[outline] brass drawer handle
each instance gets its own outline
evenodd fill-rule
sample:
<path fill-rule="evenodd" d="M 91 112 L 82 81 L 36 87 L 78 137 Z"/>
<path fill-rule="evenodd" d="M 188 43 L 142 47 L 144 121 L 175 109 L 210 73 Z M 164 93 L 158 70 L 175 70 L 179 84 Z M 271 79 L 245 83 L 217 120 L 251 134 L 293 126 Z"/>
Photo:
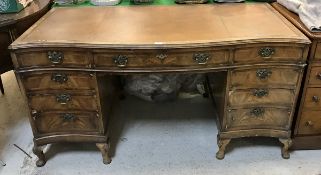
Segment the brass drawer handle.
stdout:
<path fill-rule="evenodd" d="M 305 124 L 305 126 L 309 127 L 313 126 L 313 122 L 311 121 L 307 121 Z"/>
<path fill-rule="evenodd" d="M 115 64 L 119 67 L 125 67 L 128 61 L 128 57 L 124 55 L 118 55 L 114 57 L 113 60 Z"/>
<path fill-rule="evenodd" d="M 168 56 L 167 54 L 159 54 L 155 56 L 157 57 L 156 58 L 162 61 L 166 59 Z"/>
<path fill-rule="evenodd" d="M 32 109 L 34 110 L 31 110 L 31 115 L 34 120 L 36 120 L 39 116 L 40 118 L 40 113 L 36 110 Z"/>
<path fill-rule="evenodd" d="M 60 64 L 62 63 L 64 58 L 64 54 L 62 52 L 56 51 L 50 51 L 47 53 L 49 61 L 54 64 Z"/>
<path fill-rule="evenodd" d="M 313 96 L 312 99 L 313 102 L 318 103 L 320 100 L 321 99 L 317 96 Z"/>
<path fill-rule="evenodd" d="M 317 79 L 321 80 L 321 73 L 318 73 L 316 76 Z"/>
<path fill-rule="evenodd" d="M 256 117 L 260 117 L 264 115 L 265 111 L 265 109 L 260 107 L 256 107 L 252 109 L 251 108 L 250 114 Z"/>
<path fill-rule="evenodd" d="M 60 94 L 56 96 L 56 101 L 61 104 L 68 104 L 66 103 L 71 101 L 71 95 L 69 94 Z"/>
<path fill-rule="evenodd" d="M 268 96 L 269 92 L 268 89 L 254 89 L 253 95 L 257 97 L 261 98 L 265 96 Z"/>
<path fill-rule="evenodd" d="M 259 69 L 256 71 L 256 75 L 259 79 L 264 80 L 268 78 L 270 75 L 271 77 L 272 71 L 268 69 Z"/>
<path fill-rule="evenodd" d="M 260 49 L 258 53 L 262 58 L 271 58 L 272 56 L 273 54 L 274 56 L 275 50 L 276 49 L 269 47 L 264 47 Z"/>
<path fill-rule="evenodd" d="M 66 114 L 62 114 L 62 116 L 63 120 L 68 122 L 73 121 L 77 118 L 72 114 L 68 113 L 64 113 Z"/>
<path fill-rule="evenodd" d="M 210 54 L 204 53 L 196 53 L 193 55 L 193 59 L 197 62 L 195 63 L 202 64 L 206 64 L 210 57 Z"/>
<path fill-rule="evenodd" d="M 67 80 L 68 82 L 68 78 L 66 74 L 57 73 L 53 73 L 55 74 L 52 74 L 51 80 L 52 80 L 58 83 L 62 83 L 61 84 L 66 82 Z"/>

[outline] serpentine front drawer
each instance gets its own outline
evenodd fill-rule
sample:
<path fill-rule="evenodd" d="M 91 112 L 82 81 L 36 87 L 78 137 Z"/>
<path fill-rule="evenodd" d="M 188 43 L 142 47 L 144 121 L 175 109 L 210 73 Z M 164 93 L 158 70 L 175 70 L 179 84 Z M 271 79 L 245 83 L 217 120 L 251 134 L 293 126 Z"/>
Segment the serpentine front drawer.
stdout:
<path fill-rule="evenodd" d="M 271 67 L 267 66 L 265 67 L 260 67 L 248 69 L 247 68 L 243 68 L 235 69 L 231 71 L 230 82 L 230 86 L 232 89 L 235 88 L 247 88 L 274 87 L 278 88 L 285 87 L 293 89 L 295 89 L 296 86 L 298 82 L 301 72 L 302 68 L 280 67 Z"/>
<path fill-rule="evenodd" d="M 95 74 L 88 73 L 84 72 L 62 71 L 36 71 L 38 72 L 30 73 L 24 73 L 21 75 L 24 86 L 27 91 L 46 90 L 71 90 L 75 89 L 80 90 L 94 90 L 96 87 L 96 79 Z"/>
<path fill-rule="evenodd" d="M 32 116 L 36 126 L 36 128 L 39 134 L 61 134 L 66 133 L 70 134 L 91 133 L 100 133 L 99 118 L 100 117 L 97 113 L 85 112 L 44 112 L 32 111 Z"/>
<path fill-rule="evenodd" d="M 246 106 L 261 105 L 288 106 L 292 106 L 295 96 L 295 90 L 293 89 L 287 89 L 267 88 L 256 88 L 252 89 L 241 89 L 233 90 L 229 91 L 228 104 L 231 107 L 241 107 Z"/>
<path fill-rule="evenodd" d="M 265 129 L 274 130 L 272 129 L 281 130 L 288 130 L 290 127 L 291 112 L 291 108 L 280 108 L 258 107 L 251 107 L 253 108 L 237 109 L 229 109 L 227 113 L 226 124 L 225 129 L 228 131 L 238 130 L 259 129 Z"/>
<path fill-rule="evenodd" d="M 236 49 L 234 54 L 234 58 L 233 62 L 236 63 L 246 63 L 265 62 L 303 62 L 306 60 L 303 56 L 304 49 L 301 45 L 301 47 L 295 47 L 292 45 L 290 46 L 268 45 L 269 44 L 262 46 L 244 47 Z"/>
<path fill-rule="evenodd" d="M 87 68 L 91 67 L 91 56 L 89 52 L 78 50 L 71 50 L 53 49 L 49 49 L 45 49 L 25 50 L 16 53 L 16 54 L 18 65 L 20 69 L 43 67 L 78 67 Z"/>
<path fill-rule="evenodd" d="M 186 49 L 164 50 L 138 50 L 134 51 L 128 50 L 113 50 L 97 52 L 94 53 L 94 61 L 95 67 L 108 67 L 106 68 L 119 67 L 124 68 L 147 67 L 151 66 L 156 67 L 172 67 L 193 66 L 197 66 L 201 65 L 202 67 L 214 65 L 221 65 L 228 64 L 229 54 L 229 50 L 215 50 L 212 48 L 207 48 L 203 49 Z"/>
<path fill-rule="evenodd" d="M 77 92 L 63 91 L 59 91 L 57 92 L 49 92 L 32 94 L 28 94 L 28 98 L 29 106 L 32 109 L 39 111 L 61 110 L 73 110 L 92 111 L 96 111 L 100 108 L 98 108 L 97 99 L 96 93 L 90 92 L 83 92 L 81 93 Z"/>

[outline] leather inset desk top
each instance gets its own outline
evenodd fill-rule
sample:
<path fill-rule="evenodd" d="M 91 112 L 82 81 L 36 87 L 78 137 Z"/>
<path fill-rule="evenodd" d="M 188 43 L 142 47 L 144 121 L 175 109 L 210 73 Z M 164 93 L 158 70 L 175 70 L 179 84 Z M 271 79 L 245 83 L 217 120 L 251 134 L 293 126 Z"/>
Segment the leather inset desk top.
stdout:
<path fill-rule="evenodd" d="M 142 47 L 146 48 L 151 47 L 187 47 L 192 44 L 193 46 L 216 45 L 223 45 L 258 42 L 262 41 L 275 42 L 284 42 L 309 43 L 309 40 L 283 17 L 275 12 L 274 9 L 267 4 L 234 4 L 212 5 L 174 6 L 140 6 L 130 7 L 64 8 L 57 8 L 53 9 L 32 28 L 28 30 L 25 34 L 12 44 L 12 48 L 17 48 L 33 46 L 67 46 L 71 44 L 81 47 L 123 47 L 138 48 Z"/>

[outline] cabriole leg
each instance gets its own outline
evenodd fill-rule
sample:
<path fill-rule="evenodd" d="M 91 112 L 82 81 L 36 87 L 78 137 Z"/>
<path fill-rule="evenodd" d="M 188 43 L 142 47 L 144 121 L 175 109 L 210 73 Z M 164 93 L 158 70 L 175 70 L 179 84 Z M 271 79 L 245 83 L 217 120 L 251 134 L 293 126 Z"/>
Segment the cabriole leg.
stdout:
<path fill-rule="evenodd" d="M 217 142 L 219 149 L 219 150 L 216 154 L 216 158 L 220 160 L 224 159 L 225 155 L 225 151 L 226 147 L 229 143 L 231 140 L 232 139 L 224 139 L 218 138 L 218 144 Z"/>
<path fill-rule="evenodd" d="M 283 145 L 281 152 L 283 158 L 285 159 L 289 159 L 290 157 L 290 155 L 288 151 L 292 144 L 292 140 L 290 138 L 286 139 L 282 139 L 280 138 L 279 140 Z"/>
<path fill-rule="evenodd" d="M 33 148 L 33 152 L 38 158 L 38 160 L 36 162 L 36 166 L 41 167 L 45 165 L 46 163 L 45 155 L 44 154 L 42 148 L 38 146 L 35 144 Z"/>
<path fill-rule="evenodd" d="M 107 143 L 96 143 L 96 145 L 101 152 L 103 159 L 103 163 L 106 164 L 110 164 L 111 162 L 111 158 L 109 156 L 110 145 L 109 142 Z"/>

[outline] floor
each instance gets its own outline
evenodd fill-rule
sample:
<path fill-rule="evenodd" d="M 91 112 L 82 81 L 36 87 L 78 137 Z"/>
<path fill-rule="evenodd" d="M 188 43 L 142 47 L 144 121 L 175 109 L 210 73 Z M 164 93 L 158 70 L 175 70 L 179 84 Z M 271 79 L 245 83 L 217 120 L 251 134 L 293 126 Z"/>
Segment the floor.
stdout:
<path fill-rule="evenodd" d="M 276 139 L 268 138 L 253 138 L 233 140 L 228 147 L 226 156 L 224 160 L 216 160 L 215 155 L 217 150 L 216 139 L 217 130 L 214 118 L 214 111 L 210 102 L 206 99 L 201 97 L 180 99 L 179 101 L 162 104 L 145 102 L 138 99 L 129 97 L 121 102 L 112 119 L 111 143 L 113 160 L 110 165 L 103 165 L 100 153 L 93 144 L 58 144 L 50 145 L 45 148 L 46 156 L 49 160 L 45 166 L 41 168 L 35 166 L 36 157 L 32 152 L 32 133 L 26 115 L 27 109 L 12 71 L 2 75 L 6 93 L 4 96 L 0 94 L 0 158 L 6 166 L 0 165 L 0 175 L 86 175 L 90 174 L 137 175 L 177 175 L 181 174 L 198 175 L 228 174 L 255 175 L 321 175 L 321 150 L 307 151 L 293 151 L 289 160 L 282 159 L 280 153 L 281 144 Z M 26 154 L 13 145 L 15 144 L 27 153 Z"/>

